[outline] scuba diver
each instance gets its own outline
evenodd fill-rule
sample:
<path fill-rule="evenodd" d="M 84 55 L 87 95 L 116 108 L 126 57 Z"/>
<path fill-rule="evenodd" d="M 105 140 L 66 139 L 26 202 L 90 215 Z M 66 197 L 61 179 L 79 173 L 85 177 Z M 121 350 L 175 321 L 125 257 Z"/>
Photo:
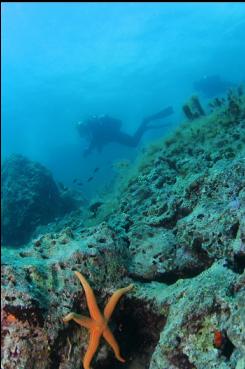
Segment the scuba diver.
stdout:
<path fill-rule="evenodd" d="M 200 92 L 207 98 L 212 98 L 218 95 L 226 93 L 228 89 L 234 87 L 235 85 L 234 83 L 224 80 L 218 75 L 205 75 L 199 80 L 194 82 L 193 85 L 195 89 L 199 92 Z"/>
<path fill-rule="evenodd" d="M 155 114 L 148 117 L 144 118 L 142 122 L 139 126 L 134 134 L 130 135 L 126 133 L 121 131 L 122 121 L 114 118 L 113 118 L 108 115 L 97 116 L 93 116 L 83 122 L 78 122 L 77 127 L 78 131 L 81 137 L 85 137 L 89 142 L 89 146 L 84 151 L 83 156 L 86 157 L 95 149 L 99 152 L 101 152 L 103 147 L 109 143 L 116 142 L 123 145 L 130 147 L 136 147 L 140 141 L 143 135 L 147 130 L 164 127 L 166 124 L 149 125 L 150 122 L 167 117 L 173 113 L 172 107 L 168 107 L 163 110 Z"/>

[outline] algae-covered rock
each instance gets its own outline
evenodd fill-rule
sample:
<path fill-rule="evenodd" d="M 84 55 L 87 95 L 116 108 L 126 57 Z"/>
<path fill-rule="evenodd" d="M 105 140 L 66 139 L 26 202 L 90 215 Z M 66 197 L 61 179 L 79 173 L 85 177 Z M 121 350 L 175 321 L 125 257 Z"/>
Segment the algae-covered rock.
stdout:
<path fill-rule="evenodd" d="M 244 190 L 245 186 L 245 103 L 243 95 L 229 94 L 226 105 L 204 118 L 200 118 L 191 123 L 182 125 L 166 140 L 155 145 L 154 149 L 143 155 L 140 165 L 136 168 L 135 175 L 124 184 L 122 195 L 119 202 L 120 212 L 111 215 L 109 222 L 116 230 L 120 231 L 118 219 L 130 218 L 130 223 L 125 231 L 130 245 L 129 250 L 132 256 L 129 268 L 131 273 L 135 278 L 162 281 L 168 283 L 177 279 L 193 276 L 210 267 L 214 261 L 224 259 L 235 269 L 243 270 L 245 264 L 244 259 L 244 230 L 245 208 Z M 233 104 L 239 105 L 234 114 L 236 118 L 231 113 Z"/>
<path fill-rule="evenodd" d="M 31 161 L 21 155 L 13 155 L 2 164 L 2 184 L 1 200 L 2 222 L 1 226 L 2 240 L 2 244 L 19 245 L 28 241 L 31 235 L 37 226 L 49 223 L 56 217 L 63 215 L 67 212 L 76 208 L 78 203 L 70 196 L 60 191 L 52 177 L 51 173 L 41 164 Z"/>
<path fill-rule="evenodd" d="M 181 280 L 174 285 L 167 287 L 161 294 L 159 285 L 158 304 L 169 304 L 169 309 L 166 324 L 161 334 L 159 342 L 151 360 L 150 369 L 167 368 L 196 368 L 201 369 L 206 367 L 211 368 L 234 368 L 238 357 L 244 356 L 243 341 L 244 323 L 240 320 L 245 313 L 244 308 L 245 300 L 243 287 L 243 297 L 241 292 L 233 293 L 232 291 L 237 279 L 236 274 L 219 264 L 214 264 L 211 268 L 191 280 Z M 220 349 L 216 348 L 214 344 L 214 338 L 217 331 L 222 332 L 227 343 Z M 236 336 L 233 330 L 241 332 Z M 235 321 L 239 315 L 239 320 Z"/>

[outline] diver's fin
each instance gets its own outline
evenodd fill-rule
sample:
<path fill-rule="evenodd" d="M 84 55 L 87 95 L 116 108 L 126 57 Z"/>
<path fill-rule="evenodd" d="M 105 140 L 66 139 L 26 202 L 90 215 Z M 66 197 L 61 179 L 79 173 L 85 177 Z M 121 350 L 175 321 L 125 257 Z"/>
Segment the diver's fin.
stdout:
<path fill-rule="evenodd" d="M 166 108 L 157 113 L 145 118 L 144 121 L 148 123 L 149 122 L 160 119 L 162 119 L 174 113 L 173 108 L 170 106 Z"/>

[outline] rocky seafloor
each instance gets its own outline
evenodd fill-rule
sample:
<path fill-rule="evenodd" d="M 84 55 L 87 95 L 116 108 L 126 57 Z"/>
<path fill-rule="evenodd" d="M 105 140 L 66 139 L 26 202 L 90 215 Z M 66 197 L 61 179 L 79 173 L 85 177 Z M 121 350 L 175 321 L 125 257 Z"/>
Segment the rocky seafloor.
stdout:
<path fill-rule="evenodd" d="M 93 204 L 85 211 L 72 213 L 61 221 L 39 229 L 34 239 L 21 248 L 2 247 L 2 369 L 81 369 L 83 357 L 88 344 L 88 331 L 73 322 L 65 323 L 61 319 L 71 311 L 88 315 L 84 292 L 73 272 L 77 270 L 87 277 L 95 292 L 99 306 L 103 307 L 109 297 L 116 289 L 133 283 L 135 288 L 123 297 L 113 314 L 110 326 L 119 344 L 127 363 L 117 361 L 108 345 L 102 340 L 91 366 L 96 369 L 245 369 L 245 124 L 245 96 L 231 92 L 226 101 L 214 106 L 213 112 L 182 124 L 168 137 L 150 146 L 120 184 L 111 197 Z"/>

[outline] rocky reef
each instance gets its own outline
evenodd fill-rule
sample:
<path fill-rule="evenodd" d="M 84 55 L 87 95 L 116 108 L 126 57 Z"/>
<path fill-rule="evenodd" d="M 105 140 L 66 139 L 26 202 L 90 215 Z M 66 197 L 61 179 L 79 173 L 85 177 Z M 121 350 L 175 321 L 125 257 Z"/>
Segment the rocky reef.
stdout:
<path fill-rule="evenodd" d="M 78 208 L 79 202 L 66 191 L 59 188 L 56 184 L 51 174 L 45 167 L 38 163 L 32 161 L 21 155 L 13 155 L 3 163 L 1 170 L 1 209 L 2 221 L 1 226 L 2 244 L 7 245 L 17 246 L 29 241 L 30 238 L 37 226 L 46 224 L 61 216 Z"/>
<path fill-rule="evenodd" d="M 73 272 L 77 270 L 84 274 L 91 284 L 100 306 L 104 307 L 108 298 L 116 289 L 134 283 L 135 289 L 123 297 L 112 316 L 111 328 L 121 348 L 122 356 L 126 358 L 126 364 L 118 363 L 109 347 L 102 341 L 91 365 L 92 369 L 114 368 L 137 369 L 244 369 L 245 365 L 245 201 L 245 97 L 239 91 L 231 92 L 223 104 L 216 104 L 210 114 L 202 115 L 185 122 L 168 137 L 150 146 L 115 190 L 111 198 L 101 199 L 95 211 L 92 205 L 88 206 L 87 215 L 92 214 L 91 219 L 80 221 L 81 214 L 74 214 L 58 224 L 53 223 L 20 249 L 3 248 L 2 283 L 2 369 L 22 368 L 35 369 L 81 369 L 83 357 L 88 344 L 88 331 L 72 322 L 64 323 L 61 318 L 72 311 L 82 315 L 87 309 L 84 292 Z"/>

